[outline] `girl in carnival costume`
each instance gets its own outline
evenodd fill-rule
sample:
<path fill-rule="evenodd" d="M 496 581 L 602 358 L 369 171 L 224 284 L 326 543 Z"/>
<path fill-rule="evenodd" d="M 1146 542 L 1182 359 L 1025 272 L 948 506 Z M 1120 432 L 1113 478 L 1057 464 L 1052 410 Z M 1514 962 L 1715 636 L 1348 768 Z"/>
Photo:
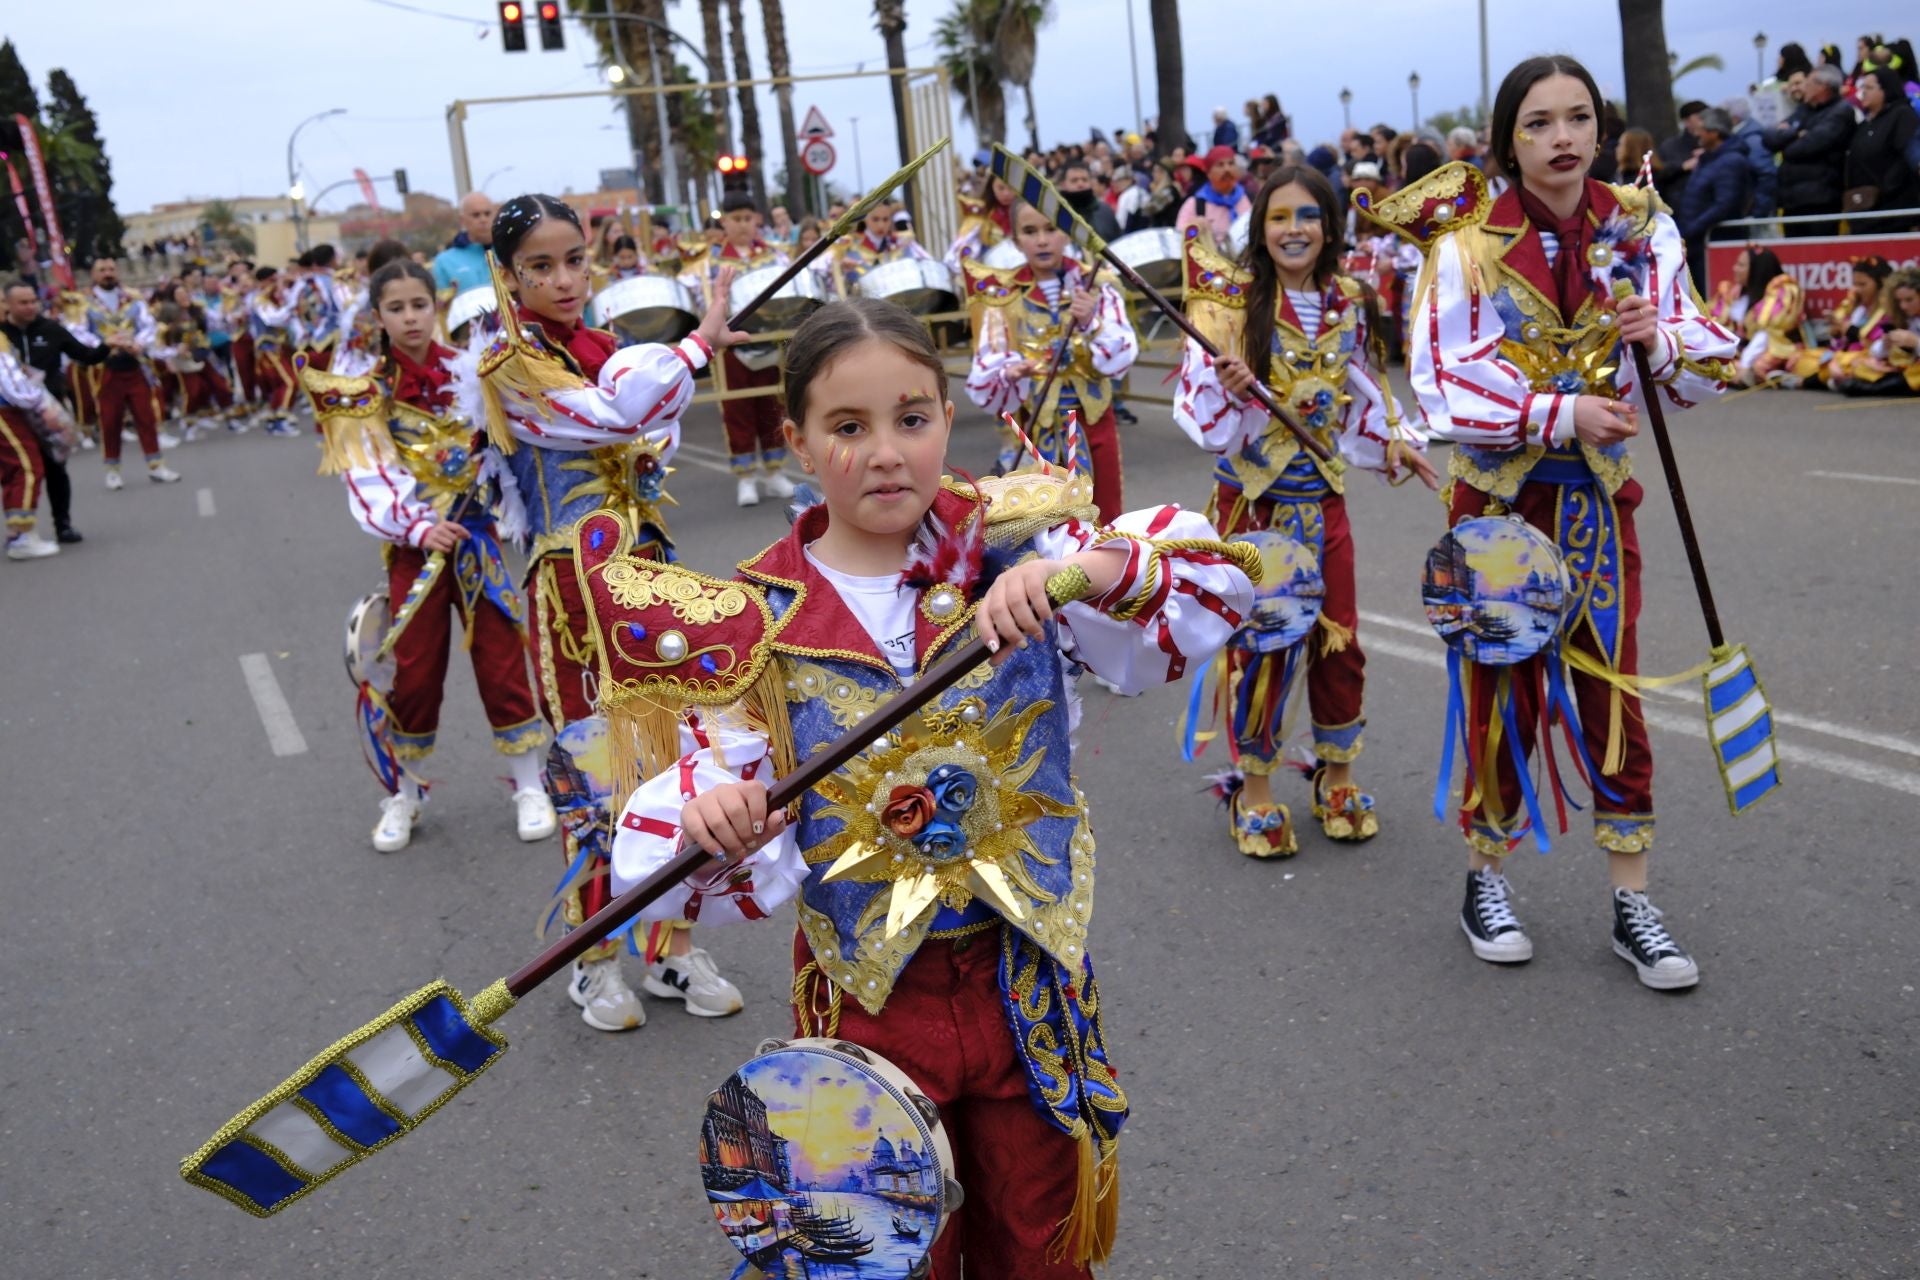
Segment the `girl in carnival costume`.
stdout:
<path fill-rule="evenodd" d="M 1470 864 L 1460 921 L 1476 956 L 1495 964 L 1526 961 L 1533 947 L 1512 910 L 1504 859 L 1526 831 L 1548 842 L 1526 765 L 1539 726 L 1561 718 L 1594 792 L 1594 836 L 1610 861 L 1613 948 L 1649 987 L 1668 989 L 1696 984 L 1698 968 L 1666 928 L 1647 894 L 1647 861 L 1654 834 L 1651 755 L 1635 689 L 1641 560 L 1634 517 L 1644 494 L 1626 452 L 1647 396 L 1663 396 L 1670 413 L 1721 391 L 1731 374 L 1736 336 L 1699 313 L 1686 273 L 1683 241 L 1650 190 L 1603 184 L 1585 177 L 1598 145 L 1601 97 L 1588 70 L 1569 57 L 1547 56 L 1522 61 L 1503 80 L 1492 115 L 1491 157 L 1512 186 L 1491 199 L 1477 170 L 1454 163 L 1381 203 L 1371 214 L 1427 249 L 1412 315 L 1410 374 L 1433 436 L 1452 441 L 1449 523 L 1490 515 L 1517 515 L 1556 542 L 1574 585 L 1560 652 L 1573 673 L 1568 698 L 1553 650 L 1510 669 L 1463 663 L 1467 674 L 1449 721 L 1463 726 L 1469 769 L 1461 818 Z M 1625 344 L 1646 349 L 1654 386 L 1641 386 Z M 1550 746 L 1546 752 L 1554 801 L 1564 800 Z"/>
<path fill-rule="evenodd" d="M 1835 380 L 1835 388 L 1848 395 L 1908 395 L 1920 393 L 1920 361 L 1916 361 L 1916 352 L 1920 352 L 1920 270 L 1910 268 L 1890 275 L 1884 289 L 1890 301 L 1887 323 L 1879 336 L 1851 367 L 1847 377 Z"/>
<path fill-rule="evenodd" d="M 953 1141 L 967 1203 L 933 1249 L 933 1276 L 1044 1280 L 1085 1277 L 1111 1246 L 1117 1210 L 1117 1136 L 1128 1106 L 1109 1065 L 1086 943 L 1094 886 L 1093 837 L 1072 770 L 1072 666 L 1082 664 L 1135 693 L 1209 658 L 1237 627 L 1252 598 L 1240 551 L 1217 542 L 1204 518 L 1164 505 L 1098 524 L 1086 475 L 1059 469 L 1025 471 L 972 485 L 942 476 L 953 410 L 940 358 L 923 323 L 891 302 L 858 299 L 821 308 L 791 338 L 785 361 L 786 440 L 826 497 L 727 582 L 609 554 L 624 535 L 618 517 L 595 516 L 579 534 L 616 732 L 642 749 L 614 847 L 617 883 L 634 883 L 672 858 L 682 838 L 725 856 L 730 865 L 698 886 L 683 885 L 650 908 L 713 920 L 762 919 L 798 893 L 795 1000 L 798 1033 L 851 1041 L 892 1059 L 938 1107 Z M 996 655 L 786 811 L 767 811 L 767 786 L 967 640 L 975 627 Z M 1045 586 L 1057 575 L 1082 576 L 1078 601 L 1054 610 Z"/>
<path fill-rule="evenodd" d="M 590 286 L 586 241 L 577 212 L 552 196 L 530 193 L 505 202 L 495 213 L 490 247 L 502 328 L 481 343 L 476 376 L 462 381 L 462 402 L 503 456 L 503 505 L 528 544 L 529 563 L 523 589 L 533 612 L 529 644 L 540 708 L 557 737 L 548 762 L 547 787 L 563 822 L 567 867 L 545 923 L 578 924 L 608 901 L 609 818 L 595 763 L 607 747 L 596 714 L 599 694 L 591 632 L 574 556 L 574 527 L 597 510 L 619 510 L 628 523 L 632 554 L 655 561 L 672 558 L 661 507 L 667 463 L 678 444 L 681 415 L 692 398 L 695 374 L 742 335 L 725 328 L 730 267 L 719 272 L 713 299 L 697 331 L 676 345 L 640 344 L 621 348 L 614 334 L 582 324 Z M 658 997 L 683 1000 L 689 1013 L 717 1018 L 740 1010 L 741 994 L 717 970 L 706 952 L 691 947 L 685 922 L 661 923 L 647 937 L 645 990 Z M 620 971 L 618 934 L 592 949 L 575 966 L 568 992 L 588 1026 L 620 1032 L 643 1025 L 644 1008 Z"/>
<path fill-rule="evenodd" d="M 1271 776 L 1281 765 L 1292 690 L 1304 668 L 1314 726 L 1313 810 L 1329 839 L 1368 840 L 1379 830 L 1371 799 L 1352 782 L 1352 763 L 1362 751 L 1364 659 L 1357 637 L 1353 544 L 1344 500 L 1345 472 L 1354 465 L 1391 480 L 1411 472 L 1438 489 L 1420 425 L 1402 420 L 1387 387 L 1373 293 L 1360 280 L 1338 273 L 1340 216 L 1330 184 L 1314 169 L 1288 165 L 1272 174 L 1251 204 L 1254 234 L 1238 265 L 1219 257 L 1194 229 L 1187 237 L 1188 309 L 1197 326 L 1230 356 L 1216 364 L 1196 342 L 1188 342 L 1174 402 L 1174 418 L 1195 442 L 1216 456 L 1211 514 L 1223 537 L 1270 529 L 1308 550 L 1326 591 L 1317 628 L 1282 649 L 1262 644 L 1258 619 L 1216 662 L 1214 702 L 1227 705 L 1235 770 L 1222 779 L 1233 837 L 1242 853 L 1257 857 L 1287 856 L 1297 849 L 1290 813 L 1272 797 Z M 1257 382 L 1267 384 L 1332 455 L 1320 462 L 1248 393 Z M 1188 759 L 1196 754 L 1205 680 L 1198 675 L 1185 736 Z"/>

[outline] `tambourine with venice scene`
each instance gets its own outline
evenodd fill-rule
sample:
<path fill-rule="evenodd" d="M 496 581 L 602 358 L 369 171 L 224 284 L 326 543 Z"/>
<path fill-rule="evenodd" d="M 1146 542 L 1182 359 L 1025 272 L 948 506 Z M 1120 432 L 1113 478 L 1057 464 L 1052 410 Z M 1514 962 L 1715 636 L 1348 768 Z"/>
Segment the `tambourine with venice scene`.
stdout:
<path fill-rule="evenodd" d="M 864 1280 L 909 1280 L 931 1274 L 931 1249 L 963 1197 L 952 1175 L 953 1155 L 937 1109 L 898 1067 L 872 1051 L 846 1041 L 806 1038 L 765 1041 L 758 1052 L 711 1095 L 700 1130 L 701 1177 L 718 1226 L 746 1261 L 735 1276 L 761 1274 L 785 1280 L 819 1276 Z"/>
<path fill-rule="evenodd" d="M 1422 582 L 1422 602 L 1429 621 L 1441 638 L 1469 661 L 1490 667 L 1518 664 L 1550 648 L 1574 600 L 1570 574 L 1557 546 L 1541 531 L 1516 517 L 1480 517 L 1464 520 L 1447 531 L 1428 554 Z"/>

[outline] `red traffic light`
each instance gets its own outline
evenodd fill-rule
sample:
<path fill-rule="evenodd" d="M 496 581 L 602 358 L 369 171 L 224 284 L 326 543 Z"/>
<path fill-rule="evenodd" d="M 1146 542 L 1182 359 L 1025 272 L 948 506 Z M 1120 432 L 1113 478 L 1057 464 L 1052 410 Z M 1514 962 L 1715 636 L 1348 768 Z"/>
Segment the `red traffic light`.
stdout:
<path fill-rule="evenodd" d="M 559 12 L 559 5 L 550 1 L 540 5 L 539 14 L 541 21 L 550 23 L 558 20 Z"/>
<path fill-rule="evenodd" d="M 523 15 L 521 7 L 518 3 L 514 3 L 510 0 L 500 5 L 500 14 L 503 21 L 510 23 L 517 23 L 522 21 Z"/>
<path fill-rule="evenodd" d="M 735 158 L 729 155 L 721 155 L 716 162 L 717 170 L 723 174 L 734 172 Z"/>

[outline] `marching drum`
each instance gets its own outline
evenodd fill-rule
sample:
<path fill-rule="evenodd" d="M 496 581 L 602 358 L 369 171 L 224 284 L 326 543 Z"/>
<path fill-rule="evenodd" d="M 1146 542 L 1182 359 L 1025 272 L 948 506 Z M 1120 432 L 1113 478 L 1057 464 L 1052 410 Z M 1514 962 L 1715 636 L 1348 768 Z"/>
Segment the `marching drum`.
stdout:
<path fill-rule="evenodd" d="M 1184 270 L 1183 244 L 1180 234 L 1171 228 L 1148 228 L 1125 235 L 1111 242 L 1109 247 L 1116 257 L 1133 269 L 1148 284 L 1159 290 L 1173 289 L 1182 283 Z"/>
<path fill-rule="evenodd" d="M 393 656 L 377 657 L 390 627 L 391 617 L 388 593 L 383 587 L 361 599 L 352 609 L 346 622 L 344 659 L 347 671 L 356 688 L 369 683 L 382 695 L 391 689 L 394 676 Z"/>
<path fill-rule="evenodd" d="M 697 328 L 700 316 L 691 293 L 679 280 L 661 276 L 639 276 L 613 283 L 593 297 L 592 306 L 597 325 L 612 329 L 630 343 L 658 342 L 670 345 L 681 341 Z"/>
<path fill-rule="evenodd" d="M 1258 653 L 1284 652 L 1308 636 L 1318 619 L 1324 606 L 1325 586 L 1318 558 L 1310 546 L 1272 530 L 1260 530 L 1234 536 L 1229 541 L 1249 544 L 1260 551 L 1262 571 L 1246 623 L 1233 637 L 1233 645 Z"/>
<path fill-rule="evenodd" d="M 831 299 L 814 271 L 802 270 L 778 290 L 743 326 L 747 332 L 762 332 L 795 328 L 812 312 Z M 733 282 L 729 296 L 730 308 L 736 313 L 755 298 L 787 268 L 780 266 L 766 266 L 738 276 Z"/>
<path fill-rule="evenodd" d="M 768 1041 L 710 1097 L 701 1126 L 699 1157 L 705 1191 L 724 1236 L 755 1268 L 774 1276 L 842 1274 L 868 1280 L 910 1280 L 930 1274 L 930 1250 L 963 1198 L 938 1110 L 900 1069 L 872 1051 L 845 1041 L 811 1038 Z"/>
<path fill-rule="evenodd" d="M 999 270 L 1016 269 L 1026 264 L 1026 257 L 1010 237 L 1005 237 L 979 255 L 979 260 L 986 266 Z"/>
<path fill-rule="evenodd" d="M 1574 600 L 1570 573 L 1556 544 L 1543 533 L 1518 517 L 1481 517 L 1464 520 L 1445 533 L 1428 554 L 1422 581 L 1422 602 L 1429 620 L 1440 637 L 1469 661 L 1498 667 L 1522 662 L 1547 648 L 1557 635 Z"/>
<path fill-rule="evenodd" d="M 449 304 L 446 321 L 447 333 L 455 345 L 465 345 L 472 335 L 468 329 L 472 322 L 484 314 L 493 313 L 498 309 L 493 287 L 489 284 L 464 291 L 453 298 Z"/>
<path fill-rule="evenodd" d="M 873 267 L 857 282 L 857 291 L 861 296 L 888 299 L 917 315 L 929 315 L 956 310 L 959 306 L 958 293 L 951 273 L 943 262 L 926 259 L 900 259 Z"/>

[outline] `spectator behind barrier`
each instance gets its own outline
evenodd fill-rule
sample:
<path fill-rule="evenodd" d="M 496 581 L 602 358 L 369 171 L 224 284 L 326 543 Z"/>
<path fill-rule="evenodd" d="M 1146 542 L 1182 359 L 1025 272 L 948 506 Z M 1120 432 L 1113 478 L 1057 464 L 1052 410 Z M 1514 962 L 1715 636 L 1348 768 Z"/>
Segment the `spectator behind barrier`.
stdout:
<path fill-rule="evenodd" d="M 1801 88 L 1801 103 L 1785 122 L 1765 138 L 1767 147 L 1782 157 L 1777 183 L 1782 214 L 1788 217 L 1837 213 L 1840 209 L 1847 150 L 1856 124 L 1852 109 L 1839 95 L 1845 76 L 1832 62 L 1825 62 L 1808 76 Z M 1832 235 L 1838 231 L 1836 222 L 1787 223 L 1788 236 Z"/>
<path fill-rule="evenodd" d="M 1920 118 L 1906 98 L 1899 73 L 1889 67 L 1865 71 L 1854 85 L 1866 117 L 1855 129 L 1845 157 L 1845 212 L 1852 213 L 1905 209 L 1920 205 L 1920 177 L 1912 159 Z M 1920 223 L 1920 209 L 1909 219 L 1875 219 L 1866 226 L 1877 232 L 1914 230 Z"/>

